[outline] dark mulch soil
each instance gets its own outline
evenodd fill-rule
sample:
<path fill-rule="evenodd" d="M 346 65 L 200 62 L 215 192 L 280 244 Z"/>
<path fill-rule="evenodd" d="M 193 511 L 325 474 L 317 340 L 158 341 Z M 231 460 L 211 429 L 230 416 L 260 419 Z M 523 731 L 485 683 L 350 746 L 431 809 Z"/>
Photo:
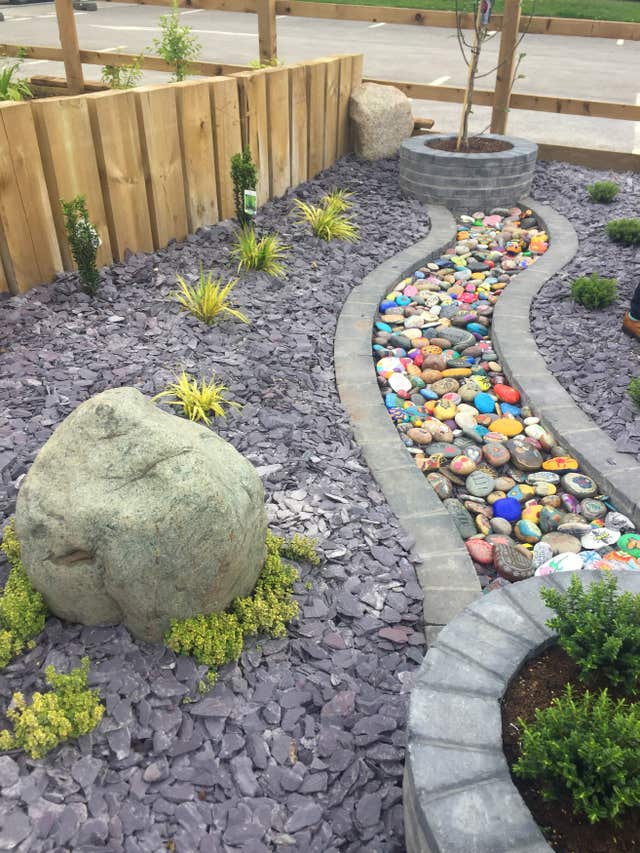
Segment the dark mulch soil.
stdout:
<path fill-rule="evenodd" d="M 628 397 L 626 389 L 632 377 L 640 375 L 640 342 L 623 334 L 621 328 L 622 319 L 636 286 L 640 284 L 640 252 L 638 247 L 624 247 L 612 242 L 605 233 L 605 225 L 613 219 L 640 216 L 640 175 L 631 173 L 620 174 L 590 170 L 560 162 L 542 162 L 537 165 L 532 192 L 534 198 L 550 204 L 569 219 L 578 233 L 580 245 L 576 259 L 545 285 L 532 305 L 531 320 L 533 333 L 551 371 L 586 413 L 615 440 L 618 451 L 631 453 L 640 461 L 640 410 Z M 593 271 L 607 278 L 618 278 L 619 298 L 606 309 L 589 310 L 573 302 L 569 294 L 573 279 Z M 614 179 L 622 188 L 617 198 L 611 205 L 592 203 L 585 188 L 587 184 L 606 179 Z"/>
<path fill-rule="evenodd" d="M 536 821 L 557 853 L 637 853 L 640 849 L 640 809 L 630 810 L 619 826 L 605 820 L 592 826 L 585 816 L 574 816 L 569 797 L 549 802 L 545 802 L 533 782 L 513 776 L 513 780 Z M 526 664 L 511 684 L 503 700 L 502 712 L 504 749 L 510 768 L 519 756 L 519 731 L 518 720 L 521 716 L 528 724 L 534 719 L 536 708 L 544 709 L 549 706 L 554 698 L 562 693 L 567 682 L 573 685 L 575 697 L 582 695 L 588 687 L 579 678 L 578 666 L 557 646 L 553 646 L 544 653 Z M 608 685 L 604 684 L 589 684 L 591 691 Z M 609 694 L 614 698 L 622 696 L 610 688 Z"/>
<path fill-rule="evenodd" d="M 317 569 L 304 568 L 295 592 L 302 612 L 286 639 L 250 643 L 237 665 L 226 667 L 208 697 L 197 692 L 205 668 L 162 647 L 137 643 L 124 628 L 83 628 L 50 618 L 34 649 L 0 673 L 0 704 L 5 709 L 14 690 L 30 694 L 41 687 L 47 663 L 65 671 L 85 654 L 91 658 L 90 683 L 99 687 L 107 708 L 97 731 L 34 762 L 21 755 L 0 757 L 0 849 L 32 853 L 48 851 L 159 853 L 168 848 L 180 853 L 268 853 L 279 849 L 315 853 L 403 850 L 402 780 L 407 699 L 416 669 L 423 657 L 422 593 L 416 579 L 410 545 L 363 462 L 335 387 L 333 341 L 337 315 L 349 291 L 373 268 L 429 231 L 424 207 L 399 195 L 397 160 L 367 166 L 349 159 L 259 212 L 258 226 L 279 232 L 292 249 L 287 280 L 278 283 L 261 274 L 245 275 L 233 293 L 235 305 L 251 317 L 250 327 L 230 319 L 208 328 L 180 310 L 169 297 L 177 272 L 194 278 L 200 262 L 226 278 L 237 271 L 229 256 L 232 226 L 226 222 L 152 255 L 137 255 L 107 271 L 99 296 L 93 300 L 78 291 L 74 274 L 62 275 L 55 284 L 0 302 L 0 523 L 13 512 L 18 487 L 34 456 L 58 423 L 86 398 L 111 386 L 132 385 L 150 396 L 162 389 L 177 368 L 206 376 L 214 369 L 244 408 L 213 427 L 254 463 L 265 484 L 270 521 L 277 532 L 318 536 L 324 563 Z M 313 202 L 335 185 L 351 191 L 363 239 L 356 245 L 320 242 L 290 216 L 294 196 Z"/>
<path fill-rule="evenodd" d="M 461 147 L 461 153 L 494 153 L 507 150 L 513 147 L 510 143 L 495 139 L 484 137 L 470 137 L 467 145 Z M 456 151 L 457 140 L 455 136 L 450 138 L 431 141 L 427 140 L 425 144 L 430 147 L 451 152 Z"/>

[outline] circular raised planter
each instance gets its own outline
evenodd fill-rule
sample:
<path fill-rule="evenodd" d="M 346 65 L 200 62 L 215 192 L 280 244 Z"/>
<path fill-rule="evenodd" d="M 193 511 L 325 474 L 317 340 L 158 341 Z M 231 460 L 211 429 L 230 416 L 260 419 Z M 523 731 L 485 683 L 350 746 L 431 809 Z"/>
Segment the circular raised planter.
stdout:
<path fill-rule="evenodd" d="M 501 700 L 512 680 L 526 660 L 533 658 L 554 642 L 555 636 L 544 624 L 551 614 L 539 595 L 543 585 L 567 589 L 573 573 L 569 572 L 524 581 L 491 593 L 471 604 L 443 629 L 421 665 L 410 699 L 403 793 L 407 853 L 550 853 L 550 848 L 512 781 L 502 746 Z M 640 593 L 640 573 L 615 572 L 620 590 Z M 586 586 L 603 577 L 601 571 L 581 571 L 581 579 Z"/>
<path fill-rule="evenodd" d="M 423 202 L 441 204 L 454 211 L 467 211 L 482 210 L 514 205 L 529 194 L 533 177 L 538 150 L 537 144 L 527 140 L 487 133 L 483 138 L 502 141 L 510 146 L 504 150 L 488 153 L 463 153 L 431 147 L 433 142 L 453 138 L 445 135 L 415 136 L 404 141 L 400 149 L 400 184 L 403 191 Z"/>

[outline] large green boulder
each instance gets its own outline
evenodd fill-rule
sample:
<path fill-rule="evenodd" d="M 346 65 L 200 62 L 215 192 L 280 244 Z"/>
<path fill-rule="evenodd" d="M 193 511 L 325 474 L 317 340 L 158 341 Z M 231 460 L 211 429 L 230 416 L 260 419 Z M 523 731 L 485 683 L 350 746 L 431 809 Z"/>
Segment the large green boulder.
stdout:
<path fill-rule="evenodd" d="M 224 610 L 236 596 L 247 596 L 253 589 L 264 562 L 267 525 L 262 482 L 251 464 L 228 443 L 205 427 L 163 412 L 133 387 L 104 391 L 79 406 L 58 428 L 38 454 L 19 491 L 16 513 L 16 526 L 26 573 L 53 613 L 63 619 L 88 624 L 123 622 L 140 640 L 160 641 L 171 619 Z"/>

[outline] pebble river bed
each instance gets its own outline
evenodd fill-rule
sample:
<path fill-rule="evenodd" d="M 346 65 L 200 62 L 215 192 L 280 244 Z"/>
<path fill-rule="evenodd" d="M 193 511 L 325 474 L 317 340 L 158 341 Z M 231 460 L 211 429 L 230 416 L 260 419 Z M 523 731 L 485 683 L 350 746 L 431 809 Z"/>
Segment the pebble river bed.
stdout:
<path fill-rule="evenodd" d="M 532 211 L 516 207 L 462 215 L 457 222 L 457 242 L 442 255 L 399 283 L 381 302 L 373 333 L 373 354 L 385 405 L 413 459 L 450 514 L 475 565 L 482 587 L 487 591 L 528 577 L 585 568 L 640 570 L 640 537 L 631 521 L 615 509 L 593 479 L 580 472 L 579 463 L 562 449 L 521 399 L 520 393 L 508 384 L 491 342 L 491 315 L 503 289 L 517 286 L 517 276 L 548 250 L 548 238 Z"/>

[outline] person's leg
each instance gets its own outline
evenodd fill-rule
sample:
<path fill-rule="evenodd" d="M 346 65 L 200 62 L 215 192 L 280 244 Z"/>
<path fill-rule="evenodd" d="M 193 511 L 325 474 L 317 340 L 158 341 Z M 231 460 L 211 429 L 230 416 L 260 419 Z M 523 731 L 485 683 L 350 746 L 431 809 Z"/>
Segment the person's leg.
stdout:
<path fill-rule="evenodd" d="M 623 331 L 632 336 L 640 339 L 640 284 L 638 284 L 631 300 L 629 311 L 624 315 L 623 322 Z"/>

